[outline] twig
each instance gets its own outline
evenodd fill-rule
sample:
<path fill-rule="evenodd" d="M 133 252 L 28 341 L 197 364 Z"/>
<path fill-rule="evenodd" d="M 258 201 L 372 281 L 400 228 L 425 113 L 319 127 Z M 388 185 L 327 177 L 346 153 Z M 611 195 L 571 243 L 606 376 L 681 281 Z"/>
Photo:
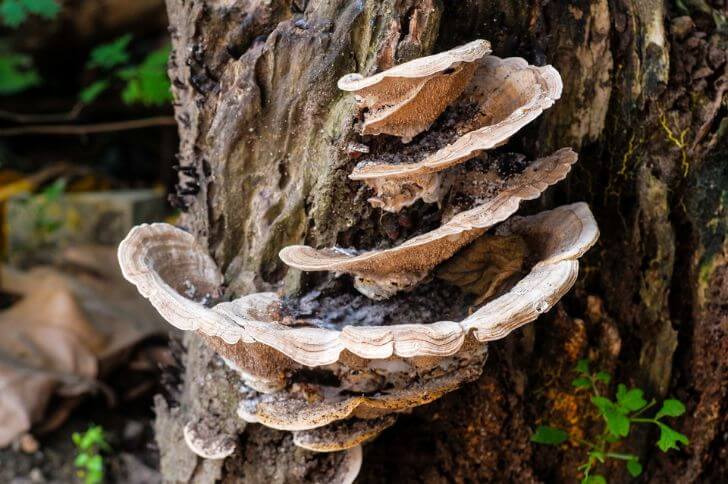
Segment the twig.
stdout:
<path fill-rule="evenodd" d="M 175 118 L 169 116 L 154 117 L 124 121 L 82 125 L 41 125 L 25 126 L 12 128 L 0 129 L 0 137 L 6 137 L 39 134 L 60 135 L 83 135 L 97 133 L 112 132 L 129 130 L 160 126 L 172 126 L 176 124 Z"/>
<path fill-rule="evenodd" d="M 35 123 L 65 122 L 75 120 L 80 114 L 86 104 L 82 102 L 77 102 L 70 111 L 62 113 L 48 113 L 44 114 L 28 113 L 18 113 L 4 110 L 0 110 L 0 119 L 11 121 L 22 124 Z"/>

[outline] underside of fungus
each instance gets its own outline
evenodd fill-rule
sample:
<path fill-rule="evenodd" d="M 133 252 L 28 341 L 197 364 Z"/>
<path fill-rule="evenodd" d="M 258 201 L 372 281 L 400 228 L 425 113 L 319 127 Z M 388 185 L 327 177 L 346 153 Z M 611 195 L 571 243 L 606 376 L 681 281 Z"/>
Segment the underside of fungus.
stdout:
<path fill-rule="evenodd" d="M 237 415 L 245 421 L 293 432 L 296 446 L 320 452 L 346 451 L 358 473 L 362 445 L 393 424 L 397 415 L 432 401 L 479 376 L 487 356 L 487 342 L 502 338 L 550 309 L 575 284 L 580 258 L 597 240 L 598 227 L 586 203 L 575 203 L 528 216 L 514 217 L 521 201 L 537 199 L 547 188 L 565 178 L 578 157 L 568 147 L 524 165 L 521 157 L 506 173 L 501 171 L 500 156 L 481 152 L 498 147 L 560 97 L 562 81 L 554 68 L 529 66 L 524 60 L 488 57 L 489 43 L 479 40 L 453 50 L 407 63 L 370 77 L 349 75 L 338 82 L 341 89 L 355 92 L 363 112 L 362 134 L 394 134 L 410 144 L 386 142 L 369 151 L 367 146 L 356 150 L 367 155 L 350 178 L 364 181 L 377 191 L 373 205 L 395 212 L 419 199 L 443 202 L 440 228 L 418 235 L 394 247 L 380 250 L 316 249 L 301 245 L 283 248 L 279 256 L 288 265 L 306 271 L 330 271 L 354 276 L 330 279 L 327 285 L 290 298 L 271 292 L 250 294 L 230 301 L 221 301 L 223 277 L 215 262 L 192 235 L 167 223 L 135 226 L 118 248 L 123 273 L 171 325 L 186 331 L 195 331 L 243 381 Z M 204 458 L 223 458 L 236 450 L 232 441 L 189 424 L 184 433 L 188 446 Z M 398 158 L 384 151 L 397 150 Z"/>
<path fill-rule="evenodd" d="M 363 181 L 375 191 L 376 195 L 369 200 L 372 205 L 387 211 L 396 212 L 420 199 L 429 203 L 439 201 L 442 195 L 442 171 L 474 157 L 479 153 L 502 145 L 519 130 L 535 119 L 561 96 L 562 82 L 558 72 L 551 66 L 538 67 L 530 65 L 523 59 L 486 56 L 476 62 L 477 68 L 470 83 L 454 104 L 448 108 L 431 130 L 416 138 L 411 144 L 396 152 L 372 152 L 364 156 L 350 176 L 350 179 Z"/>

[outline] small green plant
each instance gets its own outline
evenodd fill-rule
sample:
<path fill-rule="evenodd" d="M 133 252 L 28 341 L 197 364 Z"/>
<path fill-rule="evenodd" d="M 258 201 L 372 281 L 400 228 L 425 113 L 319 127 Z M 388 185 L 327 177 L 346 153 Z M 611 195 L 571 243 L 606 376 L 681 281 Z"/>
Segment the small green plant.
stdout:
<path fill-rule="evenodd" d="M 5 26 L 12 28 L 16 28 L 23 24 L 31 14 L 50 20 L 55 18 L 58 14 L 61 8 L 59 3 L 55 0 L 0 0 L 0 18 Z"/>
<path fill-rule="evenodd" d="M 86 69 L 96 69 L 100 72 L 99 79 L 82 89 L 79 95 L 79 100 L 85 104 L 89 104 L 110 88 L 115 77 L 125 83 L 121 93 L 122 100 L 127 104 L 141 103 L 146 106 L 157 105 L 162 105 L 172 100 L 169 81 L 166 71 L 170 49 L 168 45 L 151 52 L 137 65 L 129 65 L 130 57 L 128 47 L 132 40 L 131 34 L 127 34 L 111 42 L 95 47 L 90 54 Z"/>
<path fill-rule="evenodd" d="M 111 449 L 107 442 L 103 427 L 96 425 L 92 425 L 83 433 L 73 432 L 72 439 L 76 447 L 76 457 L 74 461 L 74 466 L 78 469 L 77 474 L 85 484 L 97 484 L 103 482 L 104 478 L 104 461 L 101 452 L 109 452 Z"/>
<path fill-rule="evenodd" d="M 637 478 L 642 472 L 642 466 L 637 456 L 613 451 L 629 433 L 633 424 L 644 424 L 655 425 L 659 428 L 660 436 L 656 445 L 663 452 L 678 448 L 678 443 L 688 445 L 688 438 L 670 427 L 663 419 L 670 417 L 677 417 L 685 413 L 685 406 L 677 399 L 668 399 L 663 402 L 661 407 L 652 418 L 645 417 L 644 413 L 658 403 L 654 399 L 648 403 L 644 398 L 644 391 L 638 388 L 629 389 L 623 384 L 618 385 L 615 400 L 609 398 L 599 389 L 608 386 L 612 377 L 607 373 L 602 371 L 594 372 L 590 371 L 588 360 L 580 360 L 575 369 L 578 376 L 572 382 L 572 386 L 578 391 L 589 391 L 592 395 L 590 400 L 604 421 L 604 428 L 594 441 L 590 441 L 574 438 L 565 431 L 557 428 L 546 426 L 539 426 L 532 436 L 531 442 L 548 445 L 559 445 L 567 441 L 586 448 L 587 453 L 586 460 L 578 469 L 583 475 L 582 484 L 607 484 L 604 476 L 592 473 L 597 463 L 604 463 L 608 459 L 624 460 L 628 473 Z"/>
<path fill-rule="evenodd" d="M 41 79 L 33 64 L 32 57 L 5 49 L 0 46 L 0 95 L 13 95 L 40 84 Z"/>
<path fill-rule="evenodd" d="M 36 197 L 35 214 L 35 222 L 34 231 L 38 239 L 45 242 L 62 226 L 62 220 L 58 215 L 53 213 L 53 206 L 58 203 L 65 191 L 67 182 L 64 178 L 57 180 L 41 191 Z"/>

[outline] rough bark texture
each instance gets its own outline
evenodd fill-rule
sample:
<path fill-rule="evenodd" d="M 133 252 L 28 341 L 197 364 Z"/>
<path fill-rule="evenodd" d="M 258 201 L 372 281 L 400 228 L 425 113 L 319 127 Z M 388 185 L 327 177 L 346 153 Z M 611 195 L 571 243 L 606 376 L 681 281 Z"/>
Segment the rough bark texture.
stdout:
<path fill-rule="evenodd" d="M 188 209 L 184 220 L 223 268 L 230 295 L 283 286 L 292 293 L 308 282 L 279 262 L 277 250 L 292 243 L 370 247 L 408 235 L 396 217 L 369 208 L 363 187 L 345 178 L 355 163 L 346 153 L 346 144 L 355 140 L 353 99 L 336 89 L 336 79 L 348 72 L 372 73 L 411 58 L 480 38 L 491 40 L 496 55 L 524 57 L 534 64 L 553 63 L 565 82 L 563 99 L 514 141 L 514 149 L 538 156 L 568 145 L 580 151 L 580 160 L 568 181 L 525 210 L 581 200 L 590 202 L 602 230 L 601 242 L 587 255 L 577 287 L 555 312 L 493 346 L 482 378 L 406 417 L 365 448 L 361 482 L 572 481 L 583 454 L 577 448 L 544 448 L 528 442 L 533 427 L 544 420 L 589 437 L 596 423 L 587 399 L 571 391 L 572 366 L 587 355 L 619 381 L 645 388 L 649 397 L 677 396 L 689 409 L 676 426 L 691 439 L 687 450 L 660 455 L 649 432 L 633 435 L 625 449 L 640 455 L 646 463 L 645 481 L 717 482 L 726 476 L 728 326 L 728 245 L 725 238 L 728 200 L 728 122 L 725 95 L 728 84 L 724 0 L 671 2 L 655 0 L 375 1 L 167 0 L 174 49 L 171 68 L 181 140 L 180 165 L 195 167 L 196 175 L 181 174 L 182 189 L 175 201 Z M 234 381 L 221 375 L 211 352 L 192 336 L 188 341 L 182 391 L 159 404 L 159 442 L 163 457 L 173 458 L 180 452 L 179 427 L 187 417 L 211 412 L 231 430 L 243 430 L 234 417 L 234 396 Z M 250 461 L 268 452 L 268 463 L 287 452 L 281 433 L 248 426 L 242 433 L 239 451 L 218 467 L 162 465 L 170 481 L 211 482 L 215 476 L 229 482 L 295 482 L 309 475 L 299 464 L 255 471 Z M 599 470 L 618 483 L 628 478 L 621 465 Z M 426 209 L 420 204 L 407 213 L 414 219 Z"/>

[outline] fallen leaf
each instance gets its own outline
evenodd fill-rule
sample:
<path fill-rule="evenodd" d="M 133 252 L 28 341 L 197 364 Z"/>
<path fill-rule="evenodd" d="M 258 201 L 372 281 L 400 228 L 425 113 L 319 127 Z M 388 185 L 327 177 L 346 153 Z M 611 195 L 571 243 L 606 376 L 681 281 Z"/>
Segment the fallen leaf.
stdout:
<path fill-rule="evenodd" d="M 116 261 L 114 248 L 108 247 L 87 247 L 67 251 L 62 258 L 63 271 L 53 267 L 38 267 L 24 273 L 7 267 L 3 269 L 3 286 L 5 291 L 19 296 L 19 300 L 0 313 L 0 395 L 0 448 L 6 446 L 42 419 L 51 396 L 55 394 L 65 397 L 79 396 L 98 387 L 97 377 L 121 363 L 134 345 L 146 337 L 166 331 L 166 326 L 154 310 L 122 277 Z"/>

